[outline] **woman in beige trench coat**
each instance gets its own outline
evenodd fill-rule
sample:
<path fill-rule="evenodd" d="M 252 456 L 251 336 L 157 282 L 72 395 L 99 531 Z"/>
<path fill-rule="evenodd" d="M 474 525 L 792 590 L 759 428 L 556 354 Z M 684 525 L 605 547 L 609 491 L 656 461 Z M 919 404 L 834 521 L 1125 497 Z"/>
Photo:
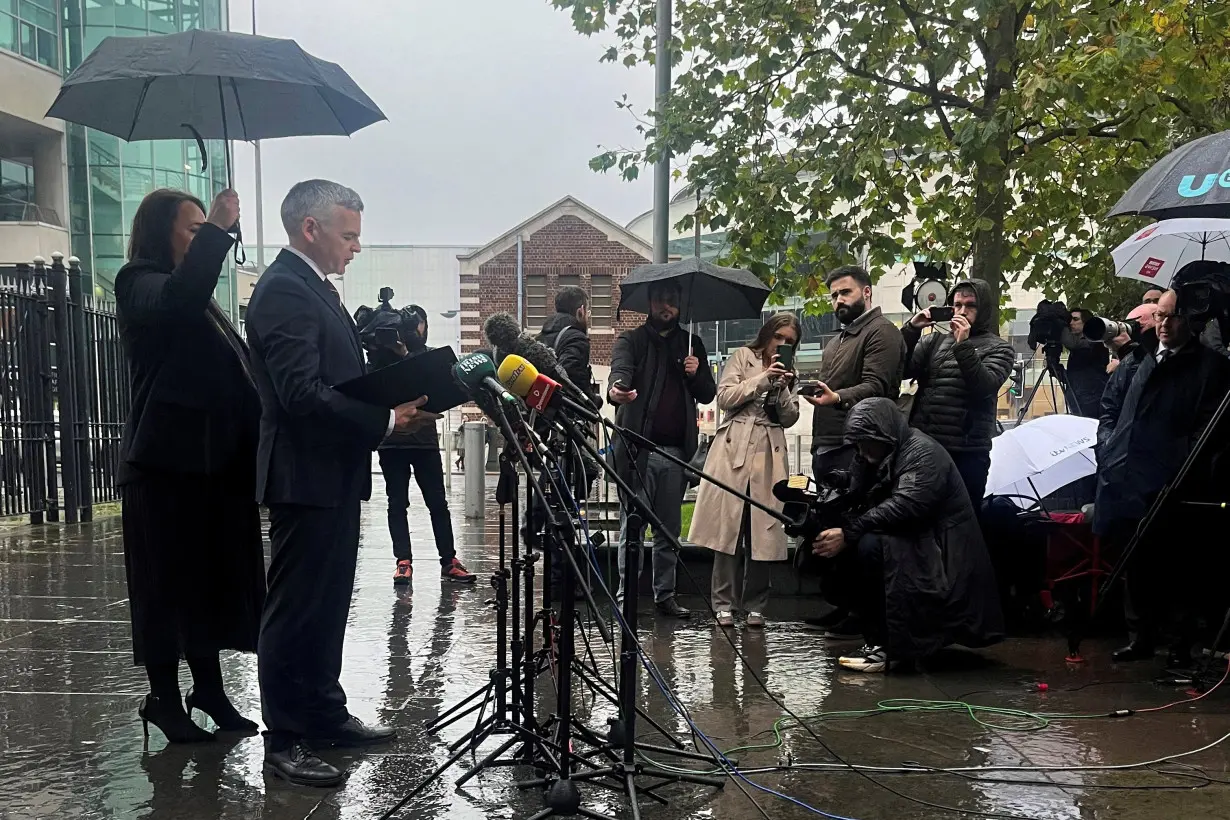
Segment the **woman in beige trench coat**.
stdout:
<path fill-rule="evenodd" d="M 736 350 L 722 371 L 716 398 L 723 417 L 709 451 L 704 470 L 716 480 L 743 491 L 767 506 L 780 506 L 772 492 L 774 483 L 789 476 L 785 429 L 798 422 L 799 400 L 793 377 L 777 361 L 777 347 L 782 344 L 798 346 L 802 329 L 796 316 L 787 312 L 772 316 L 749 346 Z M 748 627 L 762 627 L 769 594 L 769 562 L 787 559 L 787 538 L 780 522 L 709 482 L 701 480 L 688 541 L 715 551 L 710 598 L 721 627 L 733 626 L 736 606 L 746 612 Z"/>

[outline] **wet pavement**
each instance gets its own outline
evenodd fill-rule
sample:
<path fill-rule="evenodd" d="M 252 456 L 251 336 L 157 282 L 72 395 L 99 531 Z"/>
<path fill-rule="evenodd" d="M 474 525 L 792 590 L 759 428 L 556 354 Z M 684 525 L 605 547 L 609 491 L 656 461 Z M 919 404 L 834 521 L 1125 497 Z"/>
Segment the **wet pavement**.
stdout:
<path fill-rule="evenodd" d="M 7 530 L 0 535 L 0 819 L 14 818 L 246 818 L 379 818 L 448 756 L 446 745 L 472 727 L 477 714 L 433 737 L 424 726 L 484 684 L 496 650 L 489 577 L 497 564 L 497 518 L 469 522 L 460 516 L 460 478 L 452 493 L 459 554 L 481 581 L 476 588 L 441 584 L 425 508 L 412 509 L 417 577 L 410 588 L 396 589 L 381 496 L 367 506 L 343 675 L 352 710 L 363 719 L 394 724 L 402 733 L 397 743 L 368 753 L 328 752 L 325 756 L 350 772 L 344 788 L 322 792 L 291 787 L 263 776 L 261 739 L 245 738 L 193 748 L 167 746 L 155 729 L 146 751 L 136 709 L 146 688 L 143 670 L 132 667 L 121 536 L 118 518 L 76 527 Z M 772 727 L 783 715 L 708 618 L 684 623 L 655 622 L 644 616 L 641 643 L 694 725 L 723 749 L 760 746 L 731 753 L 745 770 L 786 767 L 727 783 L 723 790 L 676 784 L 660 791 L 671 805 L 643 804 L 644 818 L 929 818 L 1006 816 L 1036 818 L 1224 818 L 1230 815 L 1228 743 L 1151 770 L 977 774 L 856 774 L 837 765 L 818 770 L 807 765 L 842 760 L 870 766 L 1122 766 L 1207 746 L 1230 732 L 1230 695 L 1218 692 L 1200 703 L 1124 718 L 1051 719 L 1047 725 L 1015 715 L 942 711 L 836 716 L 809 724 L 828 749 L 805 731 L 786 725 L 776 739 Z M 888 699 L 961 700 L 1049 714 L 1096 714 L 1161 705 L 1188 696 L 1181 690 L 1154 686 L 1152 666 L 1114 667 L 1107 661 L 1108 644 L 1087 644 L 1088 664 L 1068 668 L 1060 639 L 1016 639 L 983 653 L 948 652 L 921 675 L 863 676 L 834 671 L 837 648 L 793 623 L 775 619 L 763 633 L 740 628 L 729 635 L 770 691 L 799 716 L 872 709 Z M 518 791 L 512 780 L 533 776 L 520 769 L 490 770 L 455 792 L 453 783 L 471 764 L 469 755 L 433 783 L 398 816 L 410 818 L 527 818 L 543 806 L 540 790 Z M 259 718 L 255 657 L 228 654 L 223 661 L 228 688 L 241 712 Z M 640 703 L 663 726 L 687 742 L 688 724 L 642 672 Z M 614 711 L 607 701 L 579 688 L 573 702 L 580 722 L 599 730 Z M 604 814 L 629 817 L 617 794 L 595 785 L 582 785 L 586 806 Z M 614 655 L 591 628 L 592 665 L 609 678 Z M 542 715 L 551 713 L 555 689 L 545 674 L 539 682 Z M 797 615 L 805 602 L 780 600 L 771 616 Z M 643 723 L 637 731 L 650 744 L 668 742 Z M 753 783 L 798 801 L 758 791 Z M 1042 786 L 990 781 L 1033 780 Z"/>

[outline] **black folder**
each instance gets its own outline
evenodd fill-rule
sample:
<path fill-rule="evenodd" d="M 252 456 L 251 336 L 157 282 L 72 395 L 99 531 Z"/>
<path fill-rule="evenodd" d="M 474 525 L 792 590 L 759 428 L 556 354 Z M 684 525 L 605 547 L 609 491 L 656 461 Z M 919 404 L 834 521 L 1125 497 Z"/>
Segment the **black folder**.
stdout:
<path fill-rule="evenodd" d="M 391 408 L 427 395 L 429 399 L 423 409 L 429 412 L 440 414 L 469 401 L 469 397 L 456 382 L 452 374 L 452 367 L 458 359 L 451 347 L 441 347 L 404 359 L 397 363 L 337 385 L 333 388 L 352 398 L 371 404 Z"/>

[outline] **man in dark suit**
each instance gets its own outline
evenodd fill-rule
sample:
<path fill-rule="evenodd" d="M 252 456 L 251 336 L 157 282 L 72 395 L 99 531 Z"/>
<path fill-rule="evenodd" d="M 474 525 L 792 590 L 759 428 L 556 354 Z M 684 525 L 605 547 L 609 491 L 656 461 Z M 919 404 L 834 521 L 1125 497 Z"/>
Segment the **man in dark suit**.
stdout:
<path fill-rule="evenodd" d="M 386 727 L 369 727 L 348 713 L 340 682 L 343 642 L 356 566 L 361 502 L 371 495 L 371 453 L 390 433 L 411 431 L 436 417 L 419 409 L 427 397 L 391 410 L 359 402 L 336 391 L 333 386 L 365 374 L 365 363 L 357 330 L 327 274 L 341 274 L 360 247 L 362 201 L 355 192 L 331 181 L 313 180 L 295 184 L 280 207 L 290 242 L 256 284 L 247 313 L 247 331 L 262 408 L 257 466 L 257 499 L 269 507 L 272 556 L 258 651 L 263 714 L 267 730 L 265 770 L 299 785 L 334 786 L 344 774 L 315 755 L 310 744 L 351 747 L 391 741 L 396 732 Z"/>

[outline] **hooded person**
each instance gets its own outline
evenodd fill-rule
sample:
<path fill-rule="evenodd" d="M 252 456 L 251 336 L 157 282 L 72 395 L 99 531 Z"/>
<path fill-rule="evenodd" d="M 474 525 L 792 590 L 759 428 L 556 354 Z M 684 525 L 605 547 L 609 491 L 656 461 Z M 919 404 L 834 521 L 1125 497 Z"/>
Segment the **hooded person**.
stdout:
<path fill-rule="evenodd" d="M 993 567 L 960 473 L 946 450 L 927 434 L 911 427 L 894 402 L 882 396 L 863 400 L 850 411 L 845 422 L 844 441 L 858 449 L 850 473 L 850 491 L 860 498 L 841 528 L 824 530 L 813 544 L 814 553 L 830 561 L 824 573 L 826 597 L 846 595 L 844 604 L 861 613 L 866 645 L 856 653 L 840 658 L 841 667 L 864 672 L 883 672 L 907 667 L 953 643 L 977 649 L 1002 640 L 1004 627 Z"/>
<path fill-rule="evenodd" d="M 950 333 L 934 332 L 923 338 L 922 329 L 935 325 L 929 308 L 914 316 L 901 330 L 907 347 L 905 378 L 916 380 L 919 386 L 911 409 L 910 424 L 932 437 L 948 452 L 960 472 L 976 511 L 982 502 L 990 466 L 991 439 L 996 434 L 996 406 L 999 393 L 1015 360 L 1012 344 L 998 336 L 996 300 L 989 284 L 979 278 L 958 281 L 947 298 L 954 311 Z"/>
<path fill-rule="evenodd" d="M 437 427 L 432 423 L 410 433 L 395 433 L 388 436 L 378 449 L 379 462 L 385 482 L 388 501 L 387 520 L 396 563 L 393 581 L 396 586 L 409 585 L 413 577 L 411 536 L 408 518 L 410 483 L 412 477 L 417 483 L 429 512 L 442 579 L 461 584 L 475 583 L 477 579 L 458 559 L 445 486 L 442 457 Z M 399 311 L 398 340 L 395 346 L 374 345 L 367 351 L 372 368 L 382 368 L 428 351 L 428 313 L 422 306 L 410 305 Z"/>

